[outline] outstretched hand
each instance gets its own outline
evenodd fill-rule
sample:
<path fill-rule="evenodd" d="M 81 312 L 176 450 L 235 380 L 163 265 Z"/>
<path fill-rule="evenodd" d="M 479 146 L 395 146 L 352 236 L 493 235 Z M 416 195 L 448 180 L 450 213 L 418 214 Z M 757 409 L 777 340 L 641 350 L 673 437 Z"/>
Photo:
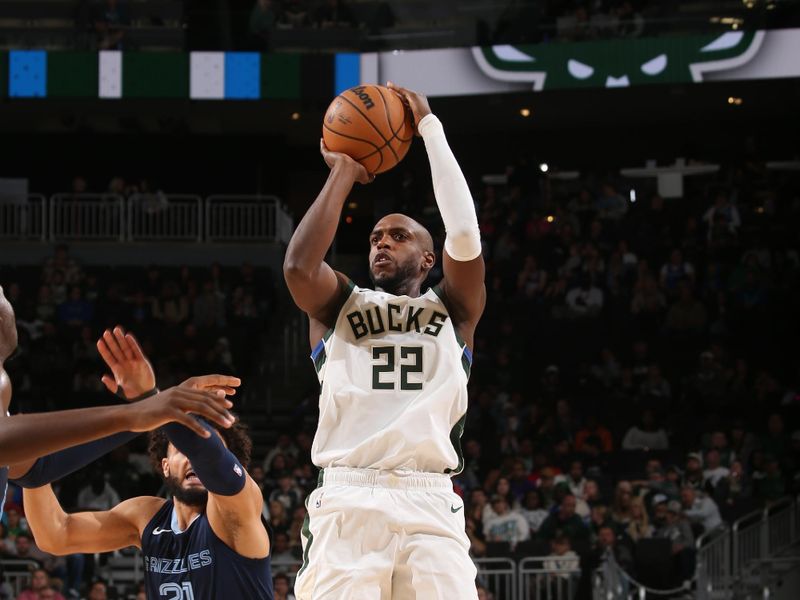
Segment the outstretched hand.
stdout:
<path fill-rule="evenodd" d="M 375 179 L 375 175 L 368 173 L 365 167 L 348 155 L 340 152 L 334 152 L 328 149 L 323 139 L 320 139 L 320 151 L 326 163 L 330 169 L 334 169 L 337 165 L 344 166 L 353 172 L 353 180 L 363 184 L 371 183 Z"/>
<path fill-rule="evenodd" d="M 222 393 L 227 396 L 234 395 L 241 382 L 240 378 L 226 375 L 212 374 L 192 377 L 181 383 L 178 387 L 195 390 Z"/>
<path fill-rule="evenodd" d="M 414 118 L 414 129 L 417 136 L 419 136 L 418 126 L 421 120 L 432 112 L 426 96 L 397 85 L 389 81 L 386 86 L 396 93 L 407 107 L 411 110 Z"/>
<path fill-rule="evenodd" d="M 108 390 L 116 394 L 120 388 L 126 399 L 135 398 L 155 388 L 156 384 L 155 374 L 151 365 L 133 334 L 126 332 L 122 327 L 118 326 L 111 331 L 107 329 L 97 343 L 97 349 L 111 372 L 102 376 L 101 380 Z"/>

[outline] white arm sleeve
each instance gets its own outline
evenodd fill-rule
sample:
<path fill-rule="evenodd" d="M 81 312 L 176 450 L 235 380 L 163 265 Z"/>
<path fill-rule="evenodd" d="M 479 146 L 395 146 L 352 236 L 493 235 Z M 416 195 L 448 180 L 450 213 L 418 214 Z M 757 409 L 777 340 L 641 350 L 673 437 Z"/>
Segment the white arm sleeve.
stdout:
<path fill-rule="evenodd" d="M 442 124 L 435 115 L 429 114 L 420 121 L 418 128 L 425 144 L 430 163 L 435 197 L 444 223 L 446 232 L 445 249 L 449 256 L 458 261 L 469 261 L 478 257 L 482 251 L 477 217 L 473 200 L 469 188 L 461 170 L 447 142 Z"/>

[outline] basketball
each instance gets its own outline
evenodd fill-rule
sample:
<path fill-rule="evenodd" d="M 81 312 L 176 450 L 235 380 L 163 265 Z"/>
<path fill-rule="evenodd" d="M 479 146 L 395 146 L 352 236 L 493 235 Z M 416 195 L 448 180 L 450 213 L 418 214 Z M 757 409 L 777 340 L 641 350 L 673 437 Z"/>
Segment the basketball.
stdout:
<path fill-rule="evenodd" d="M 386 172 L 400 162 L 409 150 L 414 134 L 412 115 L 397 94 L 388 88 L 374 85 L 363 85 L 346 90 L 336 97 L 327 109 L 323 123 L 323 139 L 329 150 L 346 154 L 362 164 L 370 174 L 377 174 Z"/>

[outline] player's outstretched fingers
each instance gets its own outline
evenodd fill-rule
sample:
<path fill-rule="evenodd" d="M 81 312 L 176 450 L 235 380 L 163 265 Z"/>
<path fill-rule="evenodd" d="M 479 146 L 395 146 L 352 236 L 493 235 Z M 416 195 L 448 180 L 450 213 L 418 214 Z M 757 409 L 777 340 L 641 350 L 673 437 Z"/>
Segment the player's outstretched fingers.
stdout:
<path fill-rule="evenodd" d="M 179 385 L 180 387 L 189 389 L 217 391 L 222 390 L 228 395 L 235 393 L 235 389 L 241 385 L 241 380 L 234 376 L 215 374 L 191 377 Z"/>
<path fill-rule="evenodd" d="M 115 363 L 125 362 L 125 355 L 111 330 L 106 329 L 104 332 L 102 337 L 108 350 L 114 358 Z"/>
<path fill-rule="evenodd" d="M 118 364 L 118 362 L 109 348 L 104 337 L 102 337 L 97 341 L 96 346 L 102 358 L 109 368 L 112 368 Z"/>
<path fill-rule="evenodd" d="M 122 327 L 118 325 L 113 330 L 114 338 L 118 345 L 126 360 L 130 361 L 134 360 L 135 356 L 126 339 L 126 333 Z"/>
<path fill-rule="evenodd" d="M 106 374 L 101 377 L 102 382 L 105 386 L 111 393 L 116 394 L 118 389 L 118 385 L 114 377 Z"/>
<path fill-rule="evenodd" d="M 182 399 L 178 407 L 185 412 L 189 412 L 214 422 L 223 427 L 228 428 L 233 424 L 234 419 L 227 409 L 231 404 L 224 396 L 209 392 L 185 389 L 179 389 Z"/>

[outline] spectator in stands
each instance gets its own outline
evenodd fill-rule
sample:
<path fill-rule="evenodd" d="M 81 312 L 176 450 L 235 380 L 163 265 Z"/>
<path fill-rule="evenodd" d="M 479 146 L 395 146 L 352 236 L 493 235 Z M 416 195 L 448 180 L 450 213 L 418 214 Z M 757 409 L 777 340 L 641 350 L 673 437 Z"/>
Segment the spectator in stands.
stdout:
<path fill-rule="evenodd" d="M 16 600 L 39 600 L 43 597 L 42 593 L 48 590 L 54 593 L 50 594 L 51 600 L 64 600 L 64 598 L 60 593 L 53 591 L 49 574 L 44 569 L 38 568 L 32 572 L 30 585 L 28 589 L 24 590 L 18 595 Z"/>
<path fill-rule="evenodd" d="M 102 0 L 94 7 L 92 20 L 97 42 L 97 47 L 101 50 L 123 50 L 123 42 L 125 35 L 125 30 L 131 24 L 123 4 L 116 0 Z"/>
<path fill-rule="evenodd" d="M 324 0 L 324 2 L 317 7 L 313 15 L 313 21 L 314 25 L 321 28 L 342 27 L 353 27 L 357 26 L 357 21 L 352 11 L 347 3 L 343 0 Z"/>
<path fill-rule="evenodd" d="M 63 274 L 65 285 L 76 285 L 80 283 L 83 275 L 81 268 L 75 260 L 69 256 L 68 248 L 65 244 L 60 244 L 55 247 L 54 255 L 46 260 L 43 267 L 42 276 L 43 283 L 48 284 L 52 283 L 57 272 Z"/>
<path fill-rule="evenodd" d="M 573 460 L 570 464 L 570 468 L 565 480 L 569 487 L 571 493 L 579 499 L 585 500 L 585 487 L 588 480 L 584 477 L 583 464 L 581 460 Z"/>
<path fill-rule="evenodd" d="M 57 557 L 44 552 L 38 548 L 29 533 L 25 532 L 21 532 L 16 537 L 14 544 L 14 551 L 10 557 L 19 560 L 30 560 L 36 562 L 41 567 L 45 569 L 51 575 L 56 574 L 63 575 L 66 571 L 66 560 L 62 557 Z"/>
<path fill-rule="evenodd" d="M 568 291 L 565 299 L 566 303 L 566 312 L 562 312 L 562 316 L 570 318 L 589 318 L 599 316 L 604 304 L 604 298 L 603 291 L 593 283 L 591 279 L 588 275 L 584 275 L 581 279 L 580 285 L 573 287 Z"/>
<path fill-rule="evenodd" d="M 299 506 L 302 501 L 302 493 L 297 487 L 293 479 L 289 474 L 285 474 L 278 479 L 278 485 L 277 489 L 273 490 L 269 496 L 269 502 L 279 501 L 284 506 L 287 512 L 293 511 L 295 507 Z"/>
<path fill-rule="evenodd" d="M 779 413 L 773 413 L 769 415 L 767 422 L 767 431 L 760 439 L 760 446 L 763 451 L 775 457 L 782 457 L 787 455 L 789 448 L 789 438 L 785 432 L 785 426 L 783 418 Z"/>
<path fill-rule="evenodd" d="M 269 523 L 274 532 L 287 532 L 290 526 L 289 516 L 286 508 L 283 503 L 277 500 L 269 501 Z"/>
<path fill-rule="evenodd" d="M 657 425 L 654 411 L 650 409 L 644 409 L 642 413 L 640 424 L 632 426 L 626 433 L 623 439 L 622 448 L 626 450 L 666 450 L 669 446 L 669 441 L 665 431 Z"/>
<path fill-rule="evenodd" d="M 786 494 L 786 483 L 781 469 L 780 462 L 777 457 L 768 453 L 765 456 L 765 472 L 764 476 L 757 480 L 754 487 L 754 495 L 767 503 L 775 502 Z"/>
<path fill-rule="evenodd" d="M 529 254 L 525 259 L 523 266 L 517 278 L 517 292 L 521 298 L 531 301 L 540 301 L 548 284 L 547 272 L 539 266 L 535 256 Z"/>
<path fill-rule="evenodd" d="M 538 533 L 538 537 L 545 540 L 551 540 L 559 534 L 559 532 L 569 538 L 571 542 L 587 540 L 589 532 L 582 519 L 575 513 L 576 505 L 576 499 L 571 493 L 564 496 L 559 506 L 557 511 L 548 516 L 542 524 Z"/>
<path fill-rule="evenodd" d="M 225 304 L 224 297 L 214 289 L 214 283 L 211 281 L 206 281 L 203 286 L 203 292 L 194 300 L 193 313 L 193 321 L 195 326 L 201 331 L 221 331 L 225 326 Z"/>
<path fill-rule="evenodd" d="M 590 413 L 586 418 L 586 425 L 576 433 L 575 440 L 575 452 L 582 453 L 586 451 L 585 446 L 591 439 L 601 452 L 607 453 L 613 451 L 613 440 L 611 432 L 599 422 L 596 414 Z"/>
<path fill-rule="evenodd" d="M 518 543 L 530 539 L 530 528 L 527 520 L 522 515 L 515 511 L 511 511 L 506 496 L 498 494 L 492 497 L 492 508 L 496 516 L 492 517 L 484 523 L 484 535 L 487 542 L 508 542 L 512 548 Z"/>
<path fill-rule="evenodd" d="M 276 573 L 273 577 L 273 586 L 274 600 L 295 600 L 295 596 L 290 591 L 290 582 L 289 578 L 286 574 L 281 572 L 282 573 Z"/>
<path fill-rule="evenodd" d="M 695 270 L 692 264 L 684 260 L 683 254 L 680 249 L 676 248 L 672 250 L 669 261 L 662 266 L 659 273 L 661 288 L 671 297 L 677 297 L 680 291 L 678 286 L 682 283 L 687 282 L 692 285 L 695 283 Z"/>
<path fill-rule="evenodd" d="M 705 479 L 703 468 L 702 456 L 698 453 L 693 452 L 687 455 L 684 475 L 683 480 L 683 485 L 688 485 L 698 490 L 702 490 L 704 485 Z"/>
<path fill-rule="evenodd" d="M 706 307 L 694 295 L 689 283 L 683 281 L 678 284 L 678 299 L 670 308 L 667 313 L 665 327 L 667 333 L 674 337 L 687 339 L 698 336 L 704 332 L 708 321 L 708 313 Z"/>
<path fill-rule="evenodd" d="M 520 513 L 527 519 L 531 534 L 536 534 L 540 528 L 545 519 L 549 516 L 549 512 L 543 508 L 540 492 L 536 489 L 532 489 L 527 492 L 524 498 L 523 505 Z"/>
<path fill-rule="evenodd" d="M 286 532 L 277 532 L 273 537 L 273 543 L 270 554 L 271 558 L 271 567 L 273 573 L 282 573 L 295 572 L 300 566 L 299 562 L 296 557 L 292 554 L 289 543 L 289 538 Z"/>
<path fill-rule="evenodd" d="M 92 304 L 83 298 L 80 286 L 73 286 L 70 291 L 69 299 L 58 305 L 57 312 L 58 321 L 62 324 L 72 328 L 79 328 L 89 324 L 92 319 L 94 310 Z"/>
<path fill-rule="evenodd" d="M 170 281 L 165 283 L 161 291 L 159 298 L 153 302 L 152 309 L 152 315 L 155 320 L 162 321 L 167 327 L 176 327 L 184 323 L 187 319 L 189 315 L 189 311 L 187 298 L 179 294 L 179 288 L 175 282 Z"/>
<path fill-rule="evenodd" d="M 703 219 L 708 229 L 707 237 L 710 245 L 714 246 L 725 245 L 734 241 L 741 225 L 741 217 L 737 208 L 731 203 L 727 193 L 721 192 L 716 195 L 714 203 L 703 215 Z"/>
<path fill-rule="evenodd" d="M 680 575 L 680 580 L 685 581 L 691 578 L 694 572 L 694 537 L 692 529 L 681 511 L 681 504 L 677 501 L 668 501 L 659 498 L 656 505 L 654 518 L 656 525 L 654 537 L 669 539 L 672 544 L 671 548 L 677 570 Z"/>
<path fill-rule="evenodd" d="M 90 484 L 85 486 L 78 495 L 77 502 L 78 506 L 83 510 L 88 510 L 107 511 L 114 507 L 120 503 L 120 497 L 118 493 L 110 484 L 107 480 L 105 472 L 99 467 L 95 467 L 91 479 Z"/>
<path fill-rule="evenodd" d="M 706 453 L 705 467 L 703 471 L 703 488 L 712 490 L 716 488 L 721 479 L 728 477 L 730 472 L 729 469 L 721 465 L 721 460 L 719 451 L 713 448 Z"/>
<path fill-rule="evenodd" d="M 97 580 L 91 583 L 87 596 L 87 600 L 108 600 L 108 591 L 107 584 L 101 580 Z"/>
<path fill-rule="evenodd" d="M 713 499 L 698 491 L 690 485 L 686 485 L 681 488 L 681 502 L 684 513 L 692 525 L 698 525 L 702 526 L 703 531 L 711 531 L 723 523 L 717 506 Z"/>
<path fill-rule="evenodd" d="M 596 208 L 598 217 L 603 220 L 617 222 L 621 220 L 627 212 L 628 208 L 628 203 L 626 199 L 620 195 L 611 183 L 606 183 L 602 186 L 601 193 L 596 202 Z"/>
<path fill-rule="evenodd" d="M 572 549 L 570 541 L 568 537 L 561 535 L 552 539 L 550 543 L 550 556 L 543 564 L 543 568 L 555 576 L 566 580 L 570 578 L 570 572 L 577 572 L 579 567 L 579 557 Z"/>
<path fill-rule="evenodd" d="M 612 520 L 624 529 L 628 526 L 633 516 L 632 510 L 633 492 L 632 482 L 623 480 L 618 482 L 615 490 L 610 512 Z"/>
<path fill-rule="evenodd" d="M 707 446 L 709 450 L 716 450 L 719 456 L 719 464 L 724 467 L 730 467 L 733 461 L 737 458 L 735 453 L 729 444 L 727 435 L 722 430 L 717 430 L 712 432 L 708 438 L 708 442 Z"/>
<path fill-rule="evenodd" d="M 6 537 L 13 543 L 18 535 L 28 532 L 28 527 L 26 519 L 22 516 L 19 508 L 13 504 L 7 503 L 3 517 L 5 529 Z"/>
<path fill-rule="evenodd" d="M 250 36 L 256 41 L 256 46 L 266 50 L 272 49 L 272 33 L 280 21 L 280 2 L 277 0 L 256 0 L 251 11 L 248 24 Z"/>
<path fill-rule="evenodd" d="M 749 506 L 747 503 L 752 496 L 752 486 L 750 481 L 746 474 L 740 461 L 732 461 L 728 475 L 718 481 L 713 493 L 713 497 L 722 512 L 729 511 L 734 511 L 741 506 Z"/>
<path fill-rule="evenodd" d="M 656 406 L 664 406 L 663 402 L 668 404 L 672 396 L 671 387 L 668 381 L 663 376 L 659 364 L 652 364 L 648 370 L 647 378 L 640 384 L 639 392 L 643 403 Z"/>
<path fill-rule="evenodd" d="M 525 467 L 524 462 L 520 459 L 516 459 L 513 464 L 511 473 L 508 479 L 510 489 L 514 499 L 514 505 L 519 505 L 520 501 L 524 498 L 527 492 L 534 489 L 534 485 L 529 478 L 529 473 Z"/>
<path fill-rule="evenodd" d="M 276 443 L 267 454 L 263 462 L 263 466 L 269 477 L 271 473 L 278 473 L 282 470 L 286 469 L 285 461 L 287 457 L 297 457 L 299 450 L 292 440 L 292 437 L 286 433 L 279 433 Z M 277 455 L 282 455 L 283 465 L 273 463 Z"/>
<path fill-rule="evenodd" d="M 636 497 L 631 500 L 631 517 L 626 532 L 633 542 L 652 537 L 653 533 L 653 528 L 650 524 L 648 514 L 641 497 Z"/>
<path fill-rule="evenodd" d="M 286 0 L 281 3 L 282 9 L 279 18 L 279 26 L 287 28 L 298 28 L 307 27 L 310 23 L 309 5 L 301 0 Z"/>

